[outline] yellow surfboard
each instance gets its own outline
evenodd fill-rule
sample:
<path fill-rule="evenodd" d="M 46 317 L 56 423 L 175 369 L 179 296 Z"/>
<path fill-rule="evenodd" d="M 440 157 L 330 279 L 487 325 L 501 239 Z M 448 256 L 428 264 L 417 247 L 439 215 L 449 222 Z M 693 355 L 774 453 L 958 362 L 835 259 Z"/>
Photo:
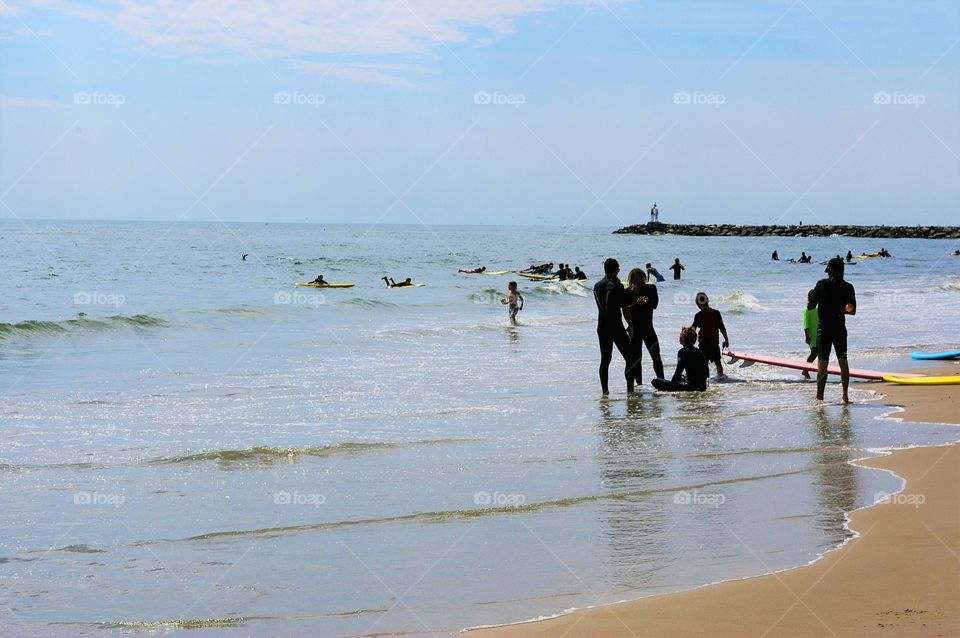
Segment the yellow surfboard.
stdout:
<path fill-rule="evenodd" d="M 885 381 L 899 384 L 914 385 L 960 385 L 960 375 L 946 376 L 932 376 L 910 377 L 903 377 L 892 375 L 886 375 L 882 378 Z"/>
<path fill-rule="evenodd" d="M 310 282 L 299 282 L 294 285 L 299 286 L 313 287 L 324 288 L 349 288 L 354 287 L 355 283 L 333 283 L 321 284 Z"/>

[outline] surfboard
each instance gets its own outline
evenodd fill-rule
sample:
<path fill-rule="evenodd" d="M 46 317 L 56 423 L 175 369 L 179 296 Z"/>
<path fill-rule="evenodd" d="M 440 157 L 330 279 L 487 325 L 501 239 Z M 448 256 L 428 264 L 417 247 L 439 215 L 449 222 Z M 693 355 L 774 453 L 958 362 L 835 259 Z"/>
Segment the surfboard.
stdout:
<path fill-rule="evenodd" d="M 727 351 L 722 354 L 731 358 L 730 364 L 743 360 L 748 366 L 757 363 L 817 373 L 818 367 L 816 363 L 808 363 L 804 360 L 798 360 L 738 352 Z M 883 380 L 885 376 L 892 376 L 892 373 L 851 368 L 848 372 L 852 378 L 858 378 L 870 380 Z M 836 376 L 842 374 L 838 366 L 828 366 L 828 373 Z M 923 376 L 909 373 L 901 373 L 895 376 L 904 377 L 918 377 Z"/>
<path fill-rule="evenodd" d="M 960 350 L 953 351 L 949 351 L 936 353 L 932 353 L 914 352 L 910 354 L 913 359 L 924 360 L 935 360 L 960 358 Z"/>
<path fill-rule="evenodd" d="M 491 275 L 496 275 L 496 276 L 508 274 L 508 273 L 512 271 L 506 270 L 499 270 L 495 271 L 486 271 L 482 274 Z"/>
<path fill-rule="evenodd" d="M 536 274 L 530 273 L 516 272 L 520 276 L 531 280 L 538 281 L 557 279 L 557 275 L 553 274 L 549 275 Z"/>
<path fill-rule="evenodd" d="M 333 283 L 321 284 L 309 282 L 299 282 L 294 285 L 298 286 L 302 286 L 324 288 L 349 288 L 354 287 L 355 283 Z"/>
<path fill-rule="evenodd" d="M 397 285 L 388 287 L 391 289 L 404 289 L 408 288 L 423 287 L 427 285 L 424 283 L 415 283 L 410 285 Z"/>
<path fill-rule="evenodd" d="M 960 385 L 960 375 L 946 376 L 932 376 L 906 377 L 902 375 L 885 375 L 882 379 L 885 381 L 899 384 L 910 385 Z"/>

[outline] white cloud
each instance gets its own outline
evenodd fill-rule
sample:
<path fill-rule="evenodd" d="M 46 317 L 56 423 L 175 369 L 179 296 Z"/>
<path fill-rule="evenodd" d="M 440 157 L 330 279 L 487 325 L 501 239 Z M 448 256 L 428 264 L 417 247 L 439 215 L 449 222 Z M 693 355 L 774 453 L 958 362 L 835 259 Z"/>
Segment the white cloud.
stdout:
<path fill-rule="evenodd" d="M 284 0 L 114 0 L 94 6 L 75 0 L 18 0 L 18 5 L 56 10 L 74 17 L 107 24 L 156 51 L 166 51 L 205 59 L 230 54 L 292 60 L 300 68 L 310 69 L 309 64 L 329 65 L 322 73 L 363 81 L 401 84 L 409 82 L 403 74 L 420 69 L 400 68 L 375 62 L 331 65 L 330 57 L 423 56 L 438 46 L 462 44 L 485 45 L 516 30 L 516 21 L 526 15 L 554 10 L 565 5 L 594 5 L 597 0 L 327 0 L 304 1 Z"/>
<path fill-rule="evenodd" d="M 51 99 L 25 97 L 0 94 L 0 108 L 37 108 L 53 106 L 55 104 Z"/>

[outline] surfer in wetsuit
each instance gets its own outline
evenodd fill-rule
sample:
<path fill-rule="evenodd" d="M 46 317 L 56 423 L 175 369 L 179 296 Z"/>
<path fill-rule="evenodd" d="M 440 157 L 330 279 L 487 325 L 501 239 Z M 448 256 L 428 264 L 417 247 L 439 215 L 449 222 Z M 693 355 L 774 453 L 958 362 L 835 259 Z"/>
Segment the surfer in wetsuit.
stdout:
<path fill-rule="evenodd" d="M 635 268 L 630 271 L 628 277 L 629 293 L 635 301 L 624 309 L 624 315 L 628 325 L 628 332 L 633 350 L 633 356 L 635 361 L 634 376 L 637 384 L 642 384 L 642 352 L 645 345 L 650 355 L 656 378 L 664 378 L 664 373 L 659 342 L 652 321 L 653 311 L 658 307 L 659 301 L 657 287 L 648 283 L 644 269 Z"/>
<path fill-rule="evenodd" d="M 556 275 L 560 281 L 564 281 L 568 279 L 566 264 L 560 263 L 557 270 Z"/>
<path fill-rule="evenodd" d="M 382 278 L 389 287 L 406 287 L 413 286 L 412 279 L 408 277 L 403 282 L 397 283 L 391 278 L 384 276 Z"/>
<path fill-rule="evenodd" d="M 846 256 L 846 262 L 848 263 L 852 263 L 853 259 L 853 257 L 852 253 L 849 249 Z"/>
<path fill-rule="evenodd" d="M 809 303 L 817 303 L 819 323 L 816 343 L 818 358 L 817 391 L 817 401 L 823 401 L 828 372 L 828 365 L 831 348 L 835 350 L 841 372 L 842 402 L 848 404 L 849 369 L 847 358 L 847 331 L 845 325 L 845 315 L 856 315 L 856 300 L 854 287 L 843 279 L 844 273 L 844 261 L 839 258 L 834 258 L 829 261 L 825 270 L 829 277 L 818 281 L 813 291 Z"/>
<path fill-rule="evenodd" d="M 652 383 L 655 388 L 662 391 L 705 391 L 707 386 L 708 363 L 701 351 L 694 347 L 697 337 L 696 329 L 689 327 L 683 327 L 680 332 L 679 340 L 682 347 L 678 352 L 676 370 L 670 382 L 662 378 L 653 379 Z M 687 375 L 684 381 L 684 371 Z"/>
<path fill-rule="evenodd" d="M 577 280 L 587 280 L 586 274 L 581 270 L 578 265 L 575 269 L 574 276 L 573 278 Z M 960 254 L 960 252 L 957 253 Z"/>
<path fill-rule="evenodd" d="M 668 268 L 674 271 L 674 280 L 681 280 L 681 271 L 686 269 L 680 262 L 679 258 L 675 258 L 675 261 L 673 265 Z"/>
<path fill-rule="evenodd" d="M 630 341 L 623 324 L 622 309 L 633 301 L 625 290 L 618 277 L 620 269 L 616 259 L 608 258 L 604 263 L 605 276 L 594 285 L 594 296 L 598 311 L 598 320 L 597 331 L 601 355 L 599 374 L 603 396 L 609 395 L 608 377 L 614 344 L 626 362 L 624 371 L 628 392 L 633 392 L 634 388 L 633 368 L 634 364 Z"/>
<path fill-rule="evenodd" d="M 779 260 L 778 250 L 774 250 L 771 256 L 771 259 L 777 261 Z"/>
<path fill-rule="evenodd" d="M 308 283 L 315 284 L 324 285 L 328 285 L 328 282 L 326 282 L 322 274 L 318 274 L 316 278 L 310 282 Z"/>

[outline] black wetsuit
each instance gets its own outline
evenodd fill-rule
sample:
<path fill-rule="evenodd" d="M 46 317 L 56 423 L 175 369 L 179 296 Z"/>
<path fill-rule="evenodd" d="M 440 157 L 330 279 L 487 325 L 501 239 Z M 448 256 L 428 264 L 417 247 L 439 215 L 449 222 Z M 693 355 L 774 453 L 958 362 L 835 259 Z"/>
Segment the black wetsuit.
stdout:
<path fill-rule="evenodd" d="M 679 263 L 675 263 L 670 266 L 670 270 L 674 270 L 674 280 L 678 280 L 681 279 L 681 271 L 685 269 L 685 267 Z"/>
<path fill-rule="evenodd" d="M 567 274 L 567 270 L 563 267 L 561 267 L 556 273 L 560 281 L 564 281 L 568 278 Z"/>
<path fill-rule="evenodd" d="M 855 290 L 851 283 L 841 279 L 836 280 L 822 279 L 815 285 L 812 302 L 817 304 L 819 321 L 816 344 L 819 360 L 827 361 L 832 347 L 835 351 L 838 359 L 845 359 L 847 355 L 847 333 L 845 325 L 845 308 L 848 303 L 856 307 Z"/>
<path fill-rule="evenodd" d="M 659 378 L 652 381 L 655 388 L 662 391 L 706 391 L 706 381 L 708 374 L 707 360 L 699 350 L 693 347 L 687 346 L 679 350 L 677 357 L 677 367 L 672 379 L 669 381 Z M 684 383 L 683 376 L 686 371 L 686 380 Z"/>
<path fill-rule="evenodd" d="M 632 320 L 633 332 L 631 343 L 636 364 L 635 369 L 635 378 L 637 383 L 642 383 L 642 353 L 644 344 L 651 356 L 656 378 L 664 378 L 664 371 L 660 351 L 659 341 L 653 325 L 653 310 L 658 307 L 659 301 L 657 287 L 650 283 L 642 285 L 638 293 L 628 292 L 634 302 L 639 297 L 647 297 L 649 301 L 644 305 L 631 305 L 627 308 Z"/>
<path fill-rule="evenodd" d="M 594 285 L 594 295 L 598 310 L 598 324 L 597 328 L 601 357 L 599 371 L 601 386 L 604 393 L 609 391 L 608 383 L 609 367 L 612 360 L 612 353 L 614 344 L 625 360 L 625 374 L 628 390 L 633 388 L 633 376 L 634 359 L 629 338 L 623 324 L 622 309 L 631 302 L 629 295 L 619 280 L 610 280 L 606 276 Z"/>

